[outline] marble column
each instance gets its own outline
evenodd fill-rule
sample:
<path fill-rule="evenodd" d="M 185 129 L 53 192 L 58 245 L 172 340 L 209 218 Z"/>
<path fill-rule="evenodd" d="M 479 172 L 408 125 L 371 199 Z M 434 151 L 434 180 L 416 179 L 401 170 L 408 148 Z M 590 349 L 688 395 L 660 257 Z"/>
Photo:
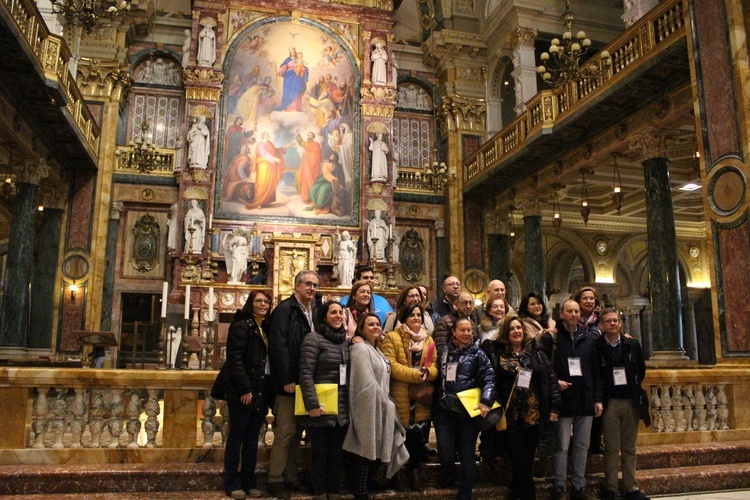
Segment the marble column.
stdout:
<path fill-rule="evenodd" d="M 531 198 L 525 200 L 520 204 L 523 216 L 525 231 L 525 251 L 524 255 L 525 289 L 524 294 L 534 291 L 542 295 L 545 293 L 544 286 L 545 286 L 544 257 L 542 242 L 541 218 L 541 202 L 539 198 Z"/>
<path fill-rule="evenodd" d="M 644 355 L 646 360 L 650 359 L 652 352 L 652 312 L 650 306 L 645 306 L 642 312 L 641 319 L 642 317 L 642 335 L 641 342 Z"/>
<path fill-rule="evenodd" d="M 641 316 L 639 310 L 631 310 L 628 312 L 628 316 L 630 319 L 630 329 L 629 334 L 638 340 L 643 344 L 642 338 L 641 323 Z"/>
<path fill-rule="evenodd" d="M 63 220 L 63 212 L 61 200 L 67 192 L 60 189 L 60 194 L 56 193 L 49 196 L 43 196 L 44 206 L 38 231 L 32 286 L 31 305 L 31 314 L 26 345 L 30 348 L 39 349 L 52 349 L 52 333 L 54 308 L 49 306 L 55 303 L 57 296 L 55 282 L 57 272 Z M 58 199 L 58 203 L 49 202 L 50 198 Z"/>
<path fill-rule="evenodd" d="M 17 175 L 16 197 L 10 231 L 4 287 L 5 292 L 2 307 L 2 321 L 0 325 L 0 347 L 26 347 L 29 312 L 29 287 L 31 279 L 36 226 L 37 196 L 41 180 L 49 175 L 49 168 L 44 160 L 30 159 L 12 167 Z"/>
<path fill-rule="evenodd" d="M 669 160 L 667 156 L 667 146 L 675 142 L 675 138 L 655 128 L 651 128 L 633 140 L 630 145 L 640 151 L 643 159 L 646 202 L 649 279 L 653 324 L 653 350 L 652 361 L 669 363 L 688 360 L 684 355 L 682 328 L 680 283 L 679 279 L 677 245 L 671 190 L 669 179 Z"/>
<path fill-rule="evenodd" d="M 515 78 L 516 104 L 515 110 L 517 115 L 521 114 L 526 108 L 526 102 L 537 94 L 537 66 L 535 48 L 535 41 L 538 35 L 538 30 L 534 28 L 518 27 L 510 34 L 509 39 L 513 52 L 513 62 L 514 68 L 511 75 Z"/>
<path fill-rule="evenodd" d="M 698 360 L 697 334 L 695 312 L 695 301 L 686 295 L 686 299 L 683 304 L 684 310 L 685 328 L 684 332 L 685 336 L 685 352 L 687 357 L 692 360 Z"/>
<path fill-rule="evenodd" d="M 445 232 L 444 230 L 445 224 L 443 220 L 435 221 L 435 244 L 436 266 L 436 288 L 439 294 L 442 286 L 442 282 L 446 275 L 447 270 L 446 261 L 447 261 L 446 250 Z"/>
<path fill-rule="evenodd" d="M 487 242 L 489 257 L 489 279 L 499 279 L 507 283 L 510 276 L 510 244 L 509 227 L 506 216 L 490 211 L 486 211 L 485 216 L 485 230 L 487 234 Z"/>
<path fill-rule="evenodd" d="M 102 311 L 100 323 L 100 327 L 101 331 L 110 331 L 112 327 L 111 322 L 114 293 L 115 273 L 116 256 L 121 214 L 124 206 L 122 202 L 118 201 L 114 201 L 111 205 L 107 233 L 107 238 L 105 254 L 105 265 L 102 290 Z"/>

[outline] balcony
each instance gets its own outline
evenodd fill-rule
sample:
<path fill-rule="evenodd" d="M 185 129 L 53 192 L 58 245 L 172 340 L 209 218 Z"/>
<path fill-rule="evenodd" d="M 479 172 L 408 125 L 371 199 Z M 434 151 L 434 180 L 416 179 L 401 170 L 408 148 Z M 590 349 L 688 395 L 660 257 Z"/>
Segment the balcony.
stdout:
<path fill-rule="evenodd" d="M 3 64 L 0 68 L 0 89 L 7 94 L 61 164 L 73 169 L 95 169 L 98 164 L 100 130 L 85 102 L 79 88 L 69 72 L 70 51 L 62 38 L 49 32 L 33 0 L 0 0 L 0 51 L 3 55 Z"/>

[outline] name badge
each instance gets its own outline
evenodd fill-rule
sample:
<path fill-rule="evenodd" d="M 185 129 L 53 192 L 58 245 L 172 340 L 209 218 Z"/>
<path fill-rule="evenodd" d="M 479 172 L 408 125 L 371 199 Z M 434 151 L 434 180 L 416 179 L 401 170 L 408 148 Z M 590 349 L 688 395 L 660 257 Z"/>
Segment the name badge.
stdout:
<path fill-rule="evenodd" d="M 340 365 L 339 373 L 340 377 L 339 384 L 340 386 L 344 386 L 347 385 L 347 365 L 343 364 Z"/>
<path fill-rule="evenodd" d="M 449 382 L 455 382 L 456 378 L 457 370 L 457 363 L 448 363 L 446 373 L 446 381 Z"/>
<path fill-rule="evenodd" d="M 583 376 L 581 365 L 581 360 L 577 357 L 573 358 L 568 358 L 568 362 L 569 374 L 571 376 Z"/>
<path fill-rule="evenodd" d="M 518 374 L 517 387 L 525 389 L 529 389 L 532 375 L 532 370 L 525 368 L 519 368 Z"/>
<path fill-rule="evenodd" d="M 614 368 L 613 367 L 614 384 L 617 386 L 627 385 L 626 372 L 624 367 L 618 367 Z"/>

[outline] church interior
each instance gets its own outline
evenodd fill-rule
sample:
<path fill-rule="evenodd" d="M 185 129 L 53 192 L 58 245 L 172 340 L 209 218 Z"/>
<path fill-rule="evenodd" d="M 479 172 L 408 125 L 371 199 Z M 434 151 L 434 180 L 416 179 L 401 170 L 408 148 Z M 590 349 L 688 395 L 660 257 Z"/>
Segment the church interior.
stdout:
<path fill-rule="evenodd" d="M 323 301 L 348 296 L 355 266 L 373 267 L 377 292 L 394 304 L 403 286 L 425 284 L 433 301 L 441 297 L 444 277 L 455 276 L 481 307 L 490 280 L 503 280 L 514 308 L 528 291 L 542 293 L 553 312 L 582 285 L 594 285 L 604 304 L 619 311 L 625 329 L 645 347 L 653 426 L 639 429 L 638 443 L 650 449 L 655 464 L 665 456 L 688 456 L 696 446 L 715 446 L 716 454 L 693 466 L 724 466 L 721 471 L 683 482 L 696 490 L 750 486 L 750 445 L 737 445 L 750 437 L 750 307 L 750 226 L 747 191 L 750 148 L 750 5 L 740 0 L 254 0 L 3 0 L 0 9 L 0 176 L 0 393 L 6 430 L 0 438 L 0 468 L 40 465 L 182 464 L 208 490 L 222 460 L 222 408 L 207 395 L 222 360 L 229 322 L 253 289 L 269 290 L 276 303 L 292 294 L 297 271 L 316 270 Z M 10 468 L 4 493 L 32 493 L 41 487 Z M 652 490 L 674 493 L 682 486 L 654 473 Z"/>

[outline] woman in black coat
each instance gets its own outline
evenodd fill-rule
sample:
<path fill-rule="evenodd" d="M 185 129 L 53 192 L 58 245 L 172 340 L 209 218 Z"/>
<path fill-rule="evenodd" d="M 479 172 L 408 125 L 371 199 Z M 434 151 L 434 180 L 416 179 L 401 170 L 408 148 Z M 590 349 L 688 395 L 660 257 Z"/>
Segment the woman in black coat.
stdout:
<path fill-rule="evenodd" d="M 229 329 L 226 350 L 226 360 L 215 382 L 211 392 L 212 397 L 226 400 L 229 412 L 230 428 L 226 443 L 224 466 L 226 472 L 225 485 L 226 492 L 234 499 L 239 500 L 248 496 L 260 498 L 261 492 L 257 487 L 255 472 L 259 431 L 267 415 L 273 394 L 268 357 L 267 325 L 266 318 L 270 309 L 271 297 L 266 291 L 254 290 L 249 296 L 242 310 L 236 312 Z M 240 472 L 240 455 L 242 468 Z"/>
<path fill-rule="evenodd" d="M 311 473 L 313 494 L 320 498 L 329 498 L 340 493 L 343 472 L 342 457 L 342 447 L 349 423 L 348 404 L 348 373 L 349 353 L 343 308 L 338 302 L 332 301 L 324 304 L 318 308 L 317 330 L 306 335 L 302 343 L 300 353 L 299 384 L 307 416 L 300 417 L 300 424 L 306 428 L 311 442 Z M 338 384 L 337 393 L 338 413 L 333 413 L 330 408 L 323 407 L 316 392 L 316 384 Z"/>
<path fill-rule="evenodd" d="M 532 473 L 535 453 L 537 448 L 540 428 L 551 425 L 558 419 L 560 403 L 560 392 L 557 378 L 546 355 L 536 348 L 532 337 L 525 332 L 522 321 L 515 315 L 507 315 L 501 328 L 497 341 L 485 341 L 481 347 L 489 353 L 495 367 L 499 398 L 504 404 L 510 399 L 506 412 L 507 428 L 500 439 L 506 446 L 513 469 L 511 488 L 511 499 L 516 500 L 528 500 L 536 498 L 536 491 Z"/>

